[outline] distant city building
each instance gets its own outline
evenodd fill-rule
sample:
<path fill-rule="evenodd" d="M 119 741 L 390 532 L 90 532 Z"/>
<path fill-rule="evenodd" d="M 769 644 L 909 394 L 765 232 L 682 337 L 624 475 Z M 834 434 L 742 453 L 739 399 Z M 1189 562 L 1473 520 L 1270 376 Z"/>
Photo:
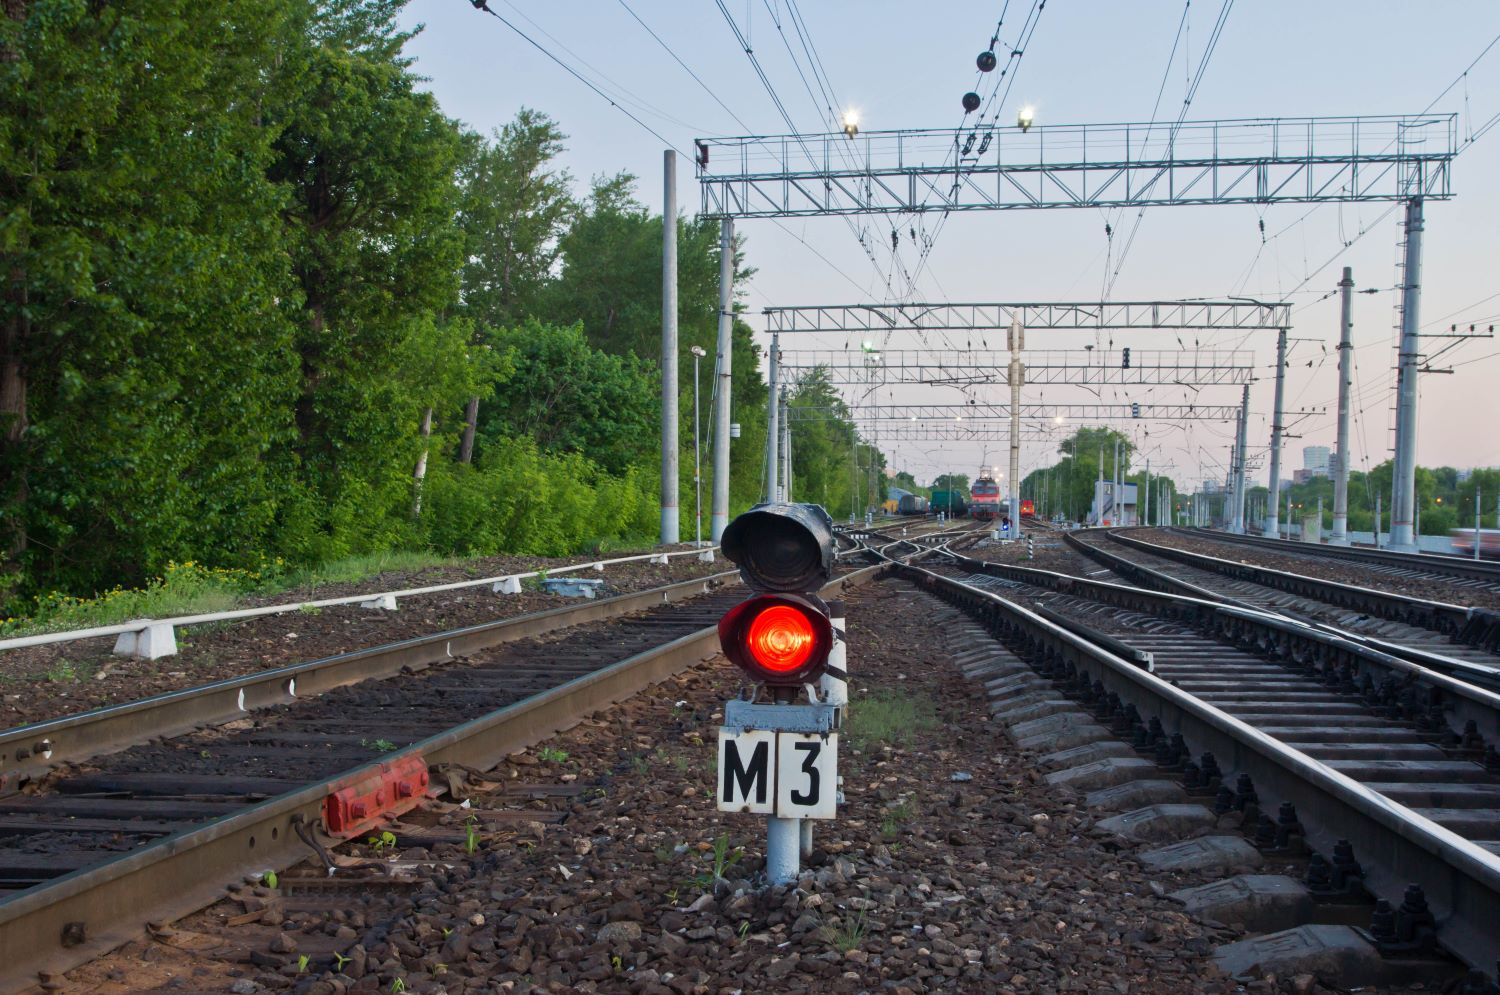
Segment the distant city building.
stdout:
<path fill-rule="evenodd" d="M 1330 475 L 1330 465 L 1331 449 L 1326 446 L 1308 446 L 1303 448 L 1303 457 L 1304 469 L 1310 477 L 1317 476 L 1326 477 Z"/>
<path fill-rule="evenodd" d="M 1456 473 L 1456 483 L 1466 483 L 1471 477 L 1474 469 L 1459 469 Z"/>
<path fill-rule="evenodd" d="M 1297 469 L 1293 471 L 1292 482 L 1299 485 L 1307 483 L 1310 480 L 1320 476 L 1326 476 L 1326 473 L 1320 474 L 1307 469 Z"/>

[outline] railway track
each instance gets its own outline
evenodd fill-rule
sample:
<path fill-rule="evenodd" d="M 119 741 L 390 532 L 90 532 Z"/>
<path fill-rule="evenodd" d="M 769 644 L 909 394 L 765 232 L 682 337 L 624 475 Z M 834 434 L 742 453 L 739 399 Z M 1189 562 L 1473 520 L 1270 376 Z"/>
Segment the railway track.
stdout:
<path fill-rule="evenodd" d="M 743 596 L 728 573 L 658 589 L 399 643 L 0 733 L 6 790 L 0 797 L 0 990 L 19 989 L 35 982 L 38 970 L 63 971 L 140 934 L 147 920 L 171 920 L 216 900 L 230 881 L 287 866 L 379 825 L 381 819 L 413 807 L 426 797 L 430 767 L 455 763 L 481 769 L 717 652 L 716 624 L 725 609 Z M 829 596 L 874 576 L 879 567 L 846 570 L 824 590 Z"/>
<path fill-rule="evenodd" d="M 1066 542 L 1116 573 L 1153 588 L 1242 605 L 1323 626 L 1426 667 L 1472 679 L 1491 687 L 1500 687 L 1500 615 L 1491 611 L 1419 599 L 1221 559 L 1151 543 L 1136 536 L 1113 530 L 1086 530 L 1067 534 Z"/>
<path fill-rule="evenodd" d="M 1262 549 L 1281 555 L 1314 561 L 1321 560 L 1348 561 L 1373 574 L 1402 579 L 1416 579 L 1449 583 L 1461 589 L 1500 592 L 1500 562 L 1429 553 L 1400 553 L 1354 546 L 1344 547 L 1294 542 L 1288 540 L 1235 534 L 1204 528 L 1169 527 L 1167 532 L 1196 539 Z"/>
<path fill-rule="evenodd" d="M 1047 691 L 1023 682 L 1015 688 L 1018 704 L 1046 717 L 1063 707 L 1049 702 L 1066 696 L 1161 767 L 1158 776 L 1180 782 L 1176 795 L 1197 794 L 1220 811 L 1257 805 L 1252 834 L 1265 853 L 1286 855 L 1291 836 L 1319 854 L 1321 870 L 1358 864 L 1363 889 L 1394 904 L 1367 908 L 1374 933 L 1390 953 L 1430 950 L 1434 942 L 1471 966 L 1490 970 L 1500 954 L 1500 936 L 1493 931 L 1500 902 L 1500 697 L 1320 630 L 1238 605 L 953 556 L 955 576 L 907 565 L 897 570 L 966 612 L 1052 683 Z"/>

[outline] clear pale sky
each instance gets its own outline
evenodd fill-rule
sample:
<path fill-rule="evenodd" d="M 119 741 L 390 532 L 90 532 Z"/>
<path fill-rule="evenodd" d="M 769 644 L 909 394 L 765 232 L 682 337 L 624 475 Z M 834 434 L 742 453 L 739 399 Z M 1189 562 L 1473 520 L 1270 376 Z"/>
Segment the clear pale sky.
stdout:
<path fill-rule="evenodd" d="M 1354 267 L 1355 297 L 1356 416 L 1351 450 L 1356 470 L 1384 461 L 1391 446 L 1395 283 L 1400 211 L 1378 204 L 1152 208 L 1147 211 L 1109 296 L 1118 301 L 1240 295 L 1295 305 L 1286 407 L 1315 413 L 1297 421 L 1283 456 L 1284 474 L 1301 466 L 1303 445 L 1334 445 L 1338 300 L 1332 293 L 1343 265 Z M 1500 43 L 1438 100 L 1500 32 L 1500 3 L 1490 0 L 1297 2 L 1240 0 L 1233 5 L 1186 119 L 1403 114 L 1457 112 L 1460 143 L 1500 112 Z M 490 0 L 491 7 L 624 105 L 679 150 L 704 135 L 783 134 L 788 129 L 715 1 L 587 0 L 560 3 Z M 589 176 L 627 170 L 640 176 L 640 200 L 660 210 L 662 142 L 469 0 L 413 0 L 405 20 L 426 25 L 409 50 L 446 113 L 481 131 L 500 127 L 523 105 L 544 111 L 570 136 L 562 163 L 584 188 Z M 1035 105 L 1038 125 L 1149 121 L 1160 87 L 1159 121 L 1175 121 L 1224 0 L 1196 0 L 1170 68 L 1167 63 L 1184 9 L 1184 0 L 1049 0 L 1037 21 L 999 122 L 1012 123 L 1021 104 Z M 865 129 L 953 127 L 1005 2 L 797 1 L 840 108 L 856 107 Z M 1112 271 L 1137 212 L 1082 210 L 955 214 L 943 228 L 910 301 L 1098 300 L 1107 277 L 1105 221 L 1115 227 Z M 1463 150 L 1454 165 L 1453 200 L 1427 204 L 1420 319 L 1426 333 L 1500 321 L 1500 126 Z M 742 298 L 757 330 L 764 306 L 879 302 L 888 299 L 889 232 L 871 222 L 881 268 L 871 263 L 844 220 L 824 218 L 740 223 L 754 277 Z M 1488 466 L 1500 461 L 1500 339 L 1464 342 L 1435 363 L 1456 372 L 1422 377 L 1418 456 L 1421 465 Z M 782 38 L 808 70 L 784 0 L 724 0 L 800 132 L 828 131 L 827 111 L 810 97 Z M 1143 451 L 1184 485 L 1222 472 L 1232 431 L 1230 423 L 1127 423 Z M 1004 442 L 901 442 L 883 445 L 891 464 L 921 478 L 1002 462 Z M 1251 395 L 1250 448 L 1263 482 L 1271 422 L 1274 332 L 1242 345 L 1255 350 L 1259 378 Z M 1027 388 L 1023 402 L 1181 403 L 1192 395 L 1178 386 L 1098 398 L 1081 388 Z M 961 403 L 967 397 L 951 386 L 879 391 L 883 403 Z M 1002 64 L 1033 2 L 1012 0 L 1000 33 Z M 1117 334 L 1113 347 L 1178 348 L 1172 332 Z M 1077 348 L 1095 336 L 1032 333 L 1028 348 Z M 678 172 L 680 209 L 695 213 L 699 197 L 689 161 Z M 1054 460 L 1053 444 L 1036 440 L 1023 447 L 1023 470 Z M 714 91 L 712 97 L 631 17 L 631 9 Z M 1202 388 L 1200 404 L 1237 404 L 1237 387 Z M 998 386 L 966 396 L 1004 404 L 1009 392 Z M 1244 337 L 1202 337 L 1203 346 L 1237 347 Z M 902 261 L 912 269 L 918 254 L 903 235 Z"/>

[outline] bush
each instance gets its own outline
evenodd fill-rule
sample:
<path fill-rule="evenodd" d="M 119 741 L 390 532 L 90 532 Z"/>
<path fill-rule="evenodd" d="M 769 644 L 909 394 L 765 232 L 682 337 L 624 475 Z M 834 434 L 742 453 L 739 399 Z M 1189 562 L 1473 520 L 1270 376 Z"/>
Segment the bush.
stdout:
<path fill-rule="evenodd" d="M 634 468 L 617 477 L 610 477 L 578 454 L 552 455 L 539 452 L 529 440 L 504 439 L 491 443 L 484 470 L 455 463 L 432 468 L 424 485 L 422 512 L 419 524 L 425 544 L 436 552 L 454 555 L 490 555 L 501 553 L 552 556 L 567 555 L 606 541 L 649 536 L 654 529 L 657 506 L 646 476 Z"/>

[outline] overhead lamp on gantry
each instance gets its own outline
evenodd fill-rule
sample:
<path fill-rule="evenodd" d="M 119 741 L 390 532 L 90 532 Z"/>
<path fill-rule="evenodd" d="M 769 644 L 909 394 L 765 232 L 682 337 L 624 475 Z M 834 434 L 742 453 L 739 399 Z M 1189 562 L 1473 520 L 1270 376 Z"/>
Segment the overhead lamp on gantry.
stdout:
<path fill-rule="evenodd" d="M 842 116 L 842 129 L 848 138 L 853 138 L 858 134 L 859 128 L 859 117 L 858 113 L 855 109 L 852 108 L 845 110 Z"/>
<path fill-rule="evenodd" d="M 1024 132 L 1028 131 L 1034 122 L 1035 114 L 1035 108 L 1027 104 L 1021 108 L 1018 114 L 1017 123 L 1018 127 Z"/>

